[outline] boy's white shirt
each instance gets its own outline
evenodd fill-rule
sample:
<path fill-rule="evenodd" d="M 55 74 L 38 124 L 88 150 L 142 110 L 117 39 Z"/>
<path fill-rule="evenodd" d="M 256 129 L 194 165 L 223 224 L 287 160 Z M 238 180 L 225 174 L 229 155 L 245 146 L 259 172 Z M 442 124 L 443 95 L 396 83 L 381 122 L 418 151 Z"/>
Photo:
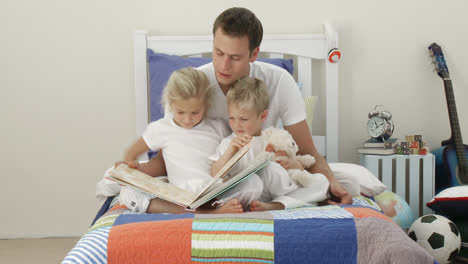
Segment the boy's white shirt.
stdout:
<path fill-rule="evenodd" d="M 291 181 L 287 172 L 287 171 L 278 164 L 270 164 L 258 172 L 262 180 L 264 185 L 262 197 L 262 200 L 266 202 L 276 201 L 276 199 L 298 189 L 298 186 Z M 234 174 L 240 171 L 249 165 L 265 148 L 262 134 L 261 136 L 253 136 L 250 142 L 251 148 L 239 161 L 232 169 L 230 173 Z M 208 158 L 212 161 L 216 161 L 225 153 L 234 137 L 235 137 L 235 133 L 233 133 L 222 140 L 217 148 L 215 153 Z M 307 203 L 300 201 L 301 207 Z M 288 209 L 289 205 L 283 203 Z"/>
<path fill-rule="evenodd" d="M 288 193 L 294 193 L 299 187 L 291 181 L 287 171 L 278 164 L 274 163 L 271 163 L 256 173 L 259 174 L 248 177 L 259 177 L 263 186 L 257 186 L 260 192 L 257 199 L 266 202 L 279 202 L 283 204 L 286 209 L 304 206 L 309 204 L 300 198 L 292 198 L 288 197 Z M 252 137 L 250 142 L 251 146 L 250 150 L 245 154 L 231 170 L 228 174 L 235 174 L 250 165 L 254 159 L 265 149 L 264 143 L 262 135 Z M 235 133 L 233 133 L 222 140 L 217 148 L 215 153 L 208 158 L 212 161 L 216 161 L 225 153 L 234 137 L 235 137 Z M 254 184 L 250 184 L 249 188 L 255 188 Z"/>
<path fill-rule="evenodd" d="M 287 171 L 277 163 L 271 163 L 257 173 L 264 184 L 263 192 L 260 200 L 264 202 L 281 202 L 287 209 L 316 204 L 318 202 L 325 200 L 329 185 L 327 178 L 321 174 L 315 174 L 315 180 L 314 185 L 300 188 L 291 180 Z M 264 151 L 265 147 L 263 135 L 251 137 L 251 148 L 232 169 L 230 173 L 236 173 L 244 168 L 253 161 L 258 154 Z M 233 133 L 222 140 L 213 155 L 209 156 L 210 160 L 215 161 L 219 159 L 226 151 L 236 134 Z"/>
<path fill-rule="evenodd" d="M 221 141 L 229 133 L 225 125 L 221 120 L 205 119 L 196 126 L 190 129 L 186 129 L 179 126 L 171 119 L 164 118 L 150 123 L 144 132 L 142 137 L 150 149 L 154 151 L 163 150 L 167 173 L 169 182 L 179 187 L 197 194 L 212 177 L 210 175 L 212 163 L 207 158 L 214 152 Z"/>

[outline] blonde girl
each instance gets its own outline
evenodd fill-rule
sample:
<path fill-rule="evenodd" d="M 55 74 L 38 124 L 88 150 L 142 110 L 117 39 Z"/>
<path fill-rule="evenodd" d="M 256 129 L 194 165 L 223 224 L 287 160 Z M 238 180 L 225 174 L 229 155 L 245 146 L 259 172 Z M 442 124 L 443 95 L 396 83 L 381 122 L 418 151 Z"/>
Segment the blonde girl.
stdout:
<path fill-rule="evenodd" d="M 209 108 L 214 91 L 205 74 L 195 68 L 183 68 L 173 73 L 170 77 L 162 95 L 162 103 L 170 113 L 161 119 L 150 123 L 142 135 L 126 152 L 124 156 L 124 162 L 138 168 L 136 158 L 149 150 L 156 151 L 162 151 L 168 176 L 169 183 L 197 194 L 210 180 L 211 163 L 207 157 L 214 153 L 220 141 L 229 133 L 223 121 L 204 118 Z M 124 204 L 130 209 L 137 212 L 159 213 L 163 212 L 174 213 L 185 213 L 185 209 L 150 195 L 123 187 L 120 196 L 120 202 Z M 233 199 L 215 208 L 199 209 L 198 213 L 231 213 L 242 212 L 242 207 L 237 199 Z"/>

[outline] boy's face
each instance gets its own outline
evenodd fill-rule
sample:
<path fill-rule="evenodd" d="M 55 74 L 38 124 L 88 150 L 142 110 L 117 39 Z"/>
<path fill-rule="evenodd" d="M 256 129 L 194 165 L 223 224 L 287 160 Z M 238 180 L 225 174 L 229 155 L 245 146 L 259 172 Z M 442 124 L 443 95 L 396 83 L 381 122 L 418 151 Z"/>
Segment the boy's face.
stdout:
<path fill-rule="evenodd" d="M 205 110 L 205 105 L 204 101 L 200 98 L 196 97 L 192 97 L 192 98 L 184 100 L 177 100 L 171 103 L 171 110 L 173 113 L 173 119 L 175 123 L 179 126 L 183 128 L 188 129 L 192 128 L 201 122 L 203 118 Z"/>
<path fill-rule="evenodd" d="M 213 49 L 212 57 L 216 78 L 220 86 L 223 90 L 227 90 L 236 81 L 245 76 L 248 76 L 250 68 L 249 63 L 255 61 L 259 51 L 258 47 L 251 53 L 249 49 L 249 40 L 247 36 L 237 37 L 233 37 L 225 34 L 221 28 L 218 28 L 214 34 Z"/>
<path fill-rule="evenodd" d="M 229 123 L 231 128 L 236 135 L 245 134 L 252 136 L 258 136 L 261 134 L 262 126 L 268 115 L 268 109 L 259 114 L 252 110 L 241 109 L 235 105 L 231 104 L 228 106 L 229 118 Z"/>

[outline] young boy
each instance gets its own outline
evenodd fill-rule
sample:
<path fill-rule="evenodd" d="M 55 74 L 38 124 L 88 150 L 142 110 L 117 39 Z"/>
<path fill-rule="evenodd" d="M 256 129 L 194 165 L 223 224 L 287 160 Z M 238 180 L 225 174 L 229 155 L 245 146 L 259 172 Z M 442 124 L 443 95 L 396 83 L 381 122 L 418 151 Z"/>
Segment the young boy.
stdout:
<path fill-rule="evenodd" d="M 215 175 L 230 158 L 241 148 L 247 143 L 251 141 L 251 148 L 232 169 L 231 173 L 236 173 L 246 167 L 257 155 L 265 150 L 265 148 L 261 134 L 263 125 L 268 115 L 269 96 L 266 86 L 260 79 L 245 77 L 236 82 L 228 91 L 226 97 L 228 108 L 229 120 L 229 124 L 233 132 L 231 135 L 223 139 L 217 149 L 215 154 L 208 158 L 213 161 L 211 174 Z M 280 165 L 276 163 L 270 163 L 268 166 L 258 172 L 264 186 L 261 197 L 250 204 L 250 210 L 255 211 L 276 210 L 288 208 L 293 208 L 322 201 L 326 199 L 329 183 L 325 176 L 321 174 L 315 174 L 319 179 L 319 186 L 313 186 L 313 192 L 309 187 L 299 189 L 297 185 L 292 182 L 286 170 Z M 290 168 L 304 169 L 299 162 L 289 161 Z"/>

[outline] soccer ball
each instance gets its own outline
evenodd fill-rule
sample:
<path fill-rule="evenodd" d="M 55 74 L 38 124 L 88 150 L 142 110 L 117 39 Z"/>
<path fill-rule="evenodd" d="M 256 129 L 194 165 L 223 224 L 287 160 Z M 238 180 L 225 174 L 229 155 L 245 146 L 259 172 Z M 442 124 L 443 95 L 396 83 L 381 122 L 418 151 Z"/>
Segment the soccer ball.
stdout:
<path fill-rule="evenodd" d="M 445 217 L 433 214 L 428 214 L 416 219 L 409 229 L 408 232 L 409 237 L 411 238 L 432 255 L 440 264 L 449 263 L 458 255 L 461 245 L 461 237 L 459 231 L 454 223 Z"/>

